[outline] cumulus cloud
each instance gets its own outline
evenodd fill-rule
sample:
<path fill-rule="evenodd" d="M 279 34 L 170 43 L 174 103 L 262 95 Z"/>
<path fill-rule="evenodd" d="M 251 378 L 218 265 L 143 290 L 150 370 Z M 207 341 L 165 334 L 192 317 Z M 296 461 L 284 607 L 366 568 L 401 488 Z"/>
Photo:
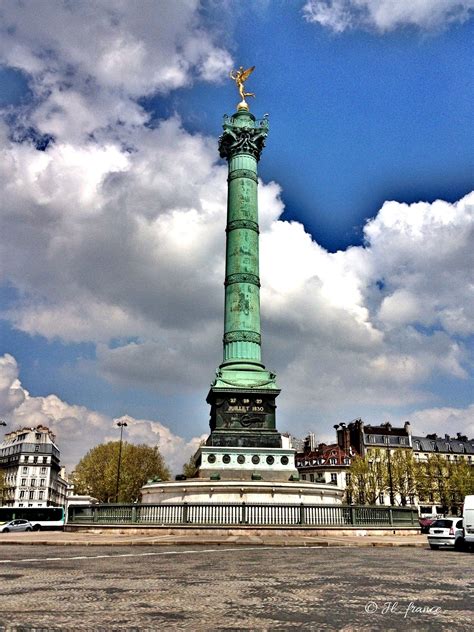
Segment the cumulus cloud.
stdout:
<path fill-rule="evenodd" d="M 4 64 L 28 73 L 31 87 L 39 103 L 30 118 L 41 131 L 74 138 L 118 122 L 140 125 L 147 118 L 135 99 L 151 94 L 162 93 L 189 85 L 196 79 L 218 81 L 225 75 L 232 63 L 229 53 L 215 42 L 219 35 L 203 27 L 200 17 L 200 2 L 196 0 L 182 0 L 176 3 L 158 3 L 153 0 L 143 0 L 139 3 L 79 0 L 74 3 L 58 0 L 41 4 L 40 10 L 33 10 L 30 2 L 8 2 L 1 6 L 1 22 L 0 55 Z"/>
<path fill-rule="evenodd" d="M 95 343 L 97 370 L 114 384 L 147 386 L 165 394 L 194 390 L 204 394 L 220 357 L 222 328 L 226 191 L 226 168 L 217 156 L 216 139 L 187 131 L 177 115 L 151 126 L 136 97 L 218 77 L 230 59 L 211 33 L 202 33 L 197 2 L 182 2 L 156 14 L 156 3 L 143 3 L 143 14 L 134 3 L 48 3 L 36 24 L 22 2 L 4 5 L 5 37 L 0 39 L 3 63 L 27 71 L 34 97 L 14 120 L 6 116 L 0 126 L 0 267 L 1 281 L 16 289 L 16 297 L 1 315 L 21 331 L 67 342 Z M 374 406 L 431 405 L 435 397 L 427 385 L 437 375 L 466 381 L 472 358 L 468 340 L 474 331 L 473 261 L 474 193 L 453 204 L 441 201 L 408 205 L 389 200 L 365 228 L 365 244 L 332 254 L 317 244 L 298 222 L 280 221 L 283 208 L 278 183 L 259 183 L 264 360 L 278 374 L 288 408 L 306 405 L 305 420 L 318 411 Z M 28 398 L 7 376 L 4 411 L 23 411 L 40 416 L 62 409 L 58 398 Z M 87 419 L 97 438 L 105 436 L 94 412 L 65 404 L 60 420 Z M 18 134 L 21 125 L 55 138 L 40 152 L 31 136 Z M 95 51 L 83 45 L 89 36 L 106 43 Z M 299 419 L 290 419 L 286 429 L 300 431 Z M 146 421 L 136 420 L 139 428 L 154 436 Z M 16 374 L 7 358 L 3 371 Z"/>
<path fill-rule="evenodd" d="M 450 23 L 467 21 L 471 16 L 474 9 L 474 0 L 308 0 L 303 9 L 305 19 L 309 22 L 318 24 L 338 33 L 354 28 L 370 28 L 382 33 L 406 26 L 413 26 L 423 30 L 437 29 Z"/>
<path fill-rule="evenodd" d="M 413 434 L 423 435 L 429 433 L 436 433 L 440 436 L 444 436 L 445 433 L 451 433 L 452 437 L 458 432 L 467 436 L 470 438 L 474 437 L 474 403 L 464 408 L 444 407 L 425 409 L 417 411 L 410 418 Z"/>
<path fill-rule="evenodd" d="M 299 224 L 276 221 L 262 236 L 262 301 L 266 327 L 264 339 L 280 369 L 280 379 L 292 401 L 305 401 L 310 408 L 327 410 L 334 407 L 334 402 L 351 402 L 353 406 L 374 404 L 392 406 L 399 404 L 418 404 L 434 396 L 424 385 L 435 375 L 447 375 L 463 380 L 467 379 L 471 359 L 469 341 L 474 325 L 474 294 L 472 290 L 473 253 L 471 248 L 474 226 L 474 193 L 455 203 L 439 201 L 407 205 L 389 201 L 365 227 L 365 245 L 331 254 L 315 243 Z"/>
<path fill-rule="evenodd" d="M 21 385 L 17 362 L 11 355 L 7 354 L 0 357 L 0 413 L 7 422 L 10 430 L 20 427 L 32 427 L 41 424 L 50 428 L 56 436 L 56 441 L 61 452 L 61 464 L 71 471 L 80 459 L 90 449 L 101 442 L 116 441 L 118 436 L 115 422 L 119 420 L 81 406 L 68 404 L 53 394 L 43 397 L 34 397 Z M 144 443 L 152 446 L 157 445 L 166 462 L 174 473 L 179 472 L 182 466 L 195 451 L 204 437 L 195 437 L 188 441 L 173 432 L 157 420 L 139 419 L 127 415 L 119 418 L 127 423 L 125 440 L 137 444 Z"/>

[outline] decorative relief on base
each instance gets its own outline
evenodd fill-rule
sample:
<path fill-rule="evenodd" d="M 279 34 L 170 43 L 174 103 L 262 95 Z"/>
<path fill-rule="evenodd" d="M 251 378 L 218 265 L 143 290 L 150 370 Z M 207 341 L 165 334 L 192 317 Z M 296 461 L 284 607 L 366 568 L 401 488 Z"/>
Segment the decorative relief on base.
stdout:
<path fill-rule="evenodd" d="M 236 342 L 240 341 L 245 342 L 253 342 L 260 345 L 261 343 L 261 336 L 259 333 L 251 331 L 232 331 L 224 334 L 223 340 L 224 344 L 232 342 Z"/>
<path fill-rule="evenodd" d="M 255 285 L 260 288 L 260 281 L 258 276 L 250 273 L 235 273 L 227 276 L 224 285 L 226 286 L 237 283 L 246 283 Z"/>
<path fill-rule="evenodd" d="M 226 233 L 236 229 L 247 229 L 252 230 L 259 233 L 259 229 L 258 224 L 254 221 L 246 219 L 235 219 L 237 220 L 232 220 L 228 223 L 226 229 Z"/>

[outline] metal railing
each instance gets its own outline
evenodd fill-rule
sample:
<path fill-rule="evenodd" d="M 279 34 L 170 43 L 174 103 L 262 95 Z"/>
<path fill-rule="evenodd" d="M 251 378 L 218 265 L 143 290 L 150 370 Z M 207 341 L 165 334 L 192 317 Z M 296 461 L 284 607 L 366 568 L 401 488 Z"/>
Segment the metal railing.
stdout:
<path fill-rule="evenodd" d="M 417 510 L 412 508 L 346 505 L 262 504 L 241 502 L 243 503 L 181 503 L 159 504 L 110 504 L 83 506 L 70 506 L 68 512 L 68 524 L 119 525 L 157 525 L 236 526 L 240 525 L 257 526 L 285 526 L 374 527 L 415 527 L 419 526 Z"/>

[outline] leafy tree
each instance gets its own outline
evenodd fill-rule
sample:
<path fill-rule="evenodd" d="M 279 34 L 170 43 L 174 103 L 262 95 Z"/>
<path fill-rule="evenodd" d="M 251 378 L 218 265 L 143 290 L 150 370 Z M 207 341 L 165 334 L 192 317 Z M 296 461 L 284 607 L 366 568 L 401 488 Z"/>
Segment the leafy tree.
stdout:
<path fill-rule="evenodd" d="M 398 497 L 401 505 L 406 506 L 411 496 L 416 495 L 417 488 L 416 471 L 416 466 L 412 450 L 398 449 L 391 453 L 391 468 L 393 492 L 396 499 Z"/>
<path fill-rule="evenodd" d="M 474 495 L 474 468 L 471 464 L 467 463 L 465 459 L 462 459 L 456 462 L 451 462 L 449 481 L 452 508 L 459 508 L 462 504 L 466 495 Z"/>
<path fill-rule="evenodd" d="M 158 447 L 151 447 L 144 444 L 138 446 L 123 441 L 120 466 L 120 478 L 118 495 L 116 499 L 116 490 L 120 442 L 116 441 L 98 445 L 89 451 L 80 461 L 75 469 L 73 480 L 77 494 L 88 494 L 96 498 L 101 502 L 132 502 L 139 498 L 141 488 L 149 478 L 169 479 L 169 472 L 159 451 Z"/>
<path fill-rule="evenodd" d="M 450 510 L 454 512 L 460 507 L 466 495 L 474 493 L 474 467 L 461 458 L 457 461 L 448 461 L 442 454 L 429 454 L 426 460 L 416 464 L 416 482 L 417 492 L 420 502 L 432 503 L 443 506 L 445 511 Z"/>
<path fill-rule="evenodd" d="M 196 461 L 195 454 L 193 454 L 189 459 L 183 466 L 183 468 L 182 473 L 188 478 L 194 478 L 196 475 L 198 471 L 198 467 Z"/>
<path fill-rule="evenodd" d="M 183 466 L 182 473 L 188 478 L 192 478 L 196 477 L 199 468 L 197 460 L 197 450 Z M 202 446 L 205 444 L 205 440 L 201 440 L 199 445 Z"/>
<path fill-rule="evenodd" d="M 386 468 L 384 460 L 380 450 L 376 449 L 368 451 L 365 457 L 357 456 L 353 458 L 350 469 L 350 475 L 347 486 L 347 498 L 351 501 L 360 504 L 375 504 L 379 495 L 384 489 L 386 485 Z"/>

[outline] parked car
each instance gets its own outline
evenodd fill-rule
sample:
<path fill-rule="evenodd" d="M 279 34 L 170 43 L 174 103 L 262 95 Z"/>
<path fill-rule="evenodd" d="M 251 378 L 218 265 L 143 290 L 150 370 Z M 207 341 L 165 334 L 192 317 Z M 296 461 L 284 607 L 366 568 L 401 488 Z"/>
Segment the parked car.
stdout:
<path fill-rule="evenodd" d="M 464 545 L 463 519 L 457 516 L 450 516 L 436 520 L 432 523 L 429 529 L 428 540 L 431 549 L 438 549 L 441 547 L 453 547 L 460 550 Z"/>
<path fill-rule="evenodd" d="M 421 533 L 428 533 L 431 525 L 438 519 L 444 516 L 443 508 L 441 506 L 433 505 L 427 506 L 422 504 L 419 508 L 419 522 L 421 529 Z"/>
<path fill-rule="evenodd" d="M 34 526 L 28 521 L 23 519 L 16 519 L 8 522 L 0 523 L 0 532 L 11 532 L 32 531 Z"/>

